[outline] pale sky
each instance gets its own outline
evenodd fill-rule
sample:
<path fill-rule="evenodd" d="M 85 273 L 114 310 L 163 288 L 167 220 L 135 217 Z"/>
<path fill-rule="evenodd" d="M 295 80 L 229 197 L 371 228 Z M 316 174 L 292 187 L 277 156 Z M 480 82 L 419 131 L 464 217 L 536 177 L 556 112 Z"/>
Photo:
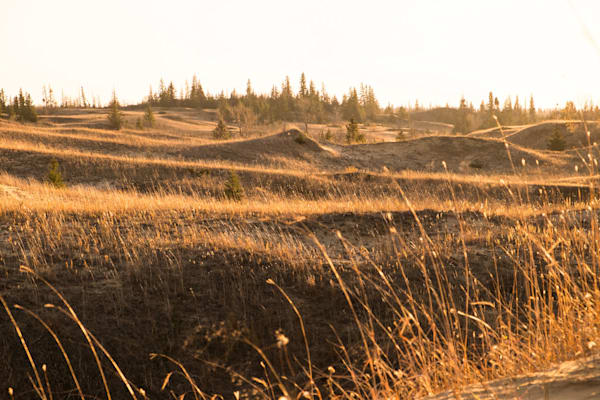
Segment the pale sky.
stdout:
<path fill-rule="evenodd" d="M 523 97 L 533 93 L 538 106 L 551 107 L 570 99 L 579 104 L 590 98 L 600 104 L 600 0 L 452 0 L 343 1 L 311 0 L 196 1 L 70 0 L 0 0 L 0 86 L 13 95 L 21 87 L 40 101 L 43 84 L 51 84 L 59 98 L 62 88 L 66 95 L 76 96 L 82 85 L 88 96 L 97 95 L 107 102 L 114 87 L 124 103 L 137 102 L 148 93 L 149 84 L 156 88 L 161 77 L 167 82 L 172 80 L 179 88 L 196 73 L 205 89 L 212 93 L 233 89 L 244 92 L 247 79 L 251 79 L 256 92 L 267 92 L 289 75 L 295 91 L 302 71 L 320 87 L 323 81 L 331 94 L 341 95 L 362 82 L 372 86 L 381 104 L 403 105 L 418 99 L 421 104 L 456 105 L 462 94 L 477 107 L 491 89 L 503 101 L 507 95 Z"/>

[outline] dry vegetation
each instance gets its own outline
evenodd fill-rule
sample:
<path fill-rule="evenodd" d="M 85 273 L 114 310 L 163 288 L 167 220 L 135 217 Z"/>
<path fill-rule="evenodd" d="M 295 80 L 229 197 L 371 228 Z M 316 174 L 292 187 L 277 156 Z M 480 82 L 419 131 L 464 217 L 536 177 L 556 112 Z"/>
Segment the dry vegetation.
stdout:
<path fill-rule="evenodd" d="M 563 153 L 545 152 L 540 136 L 550 136 L 543 124 L 497 133 L 491 130 L 470 136 L 430 135 L 398 142 L 346 146 L 317 140 L 323 127 L 314 127 L 309 138 L 299 142 L 297 129 L 244 139 L 219 142 L 210 139 L 214 123 L 182 111 L 159 114 L 155 129 L 111 131 L 104 129 L 105 115 L 90 113 L 42 117 L 38 126 L 0 121 L 0 294 L 6 313 L 0 320 L 0 388 L 15 398 L 211 398 L 375 398 L 398 399 L 426 396 L 504 377 L 540 371 L 562 361 L 580 358 L 596 350 L 600 326 L 600 234 L 596 194 L 597 150 L 592 146 L 581 146 Z M 239 174 L 246 195 L 241 202 L 226 199 L 222 188 L 230 170 Z M 47 182 L 50 160 L 57 160 L 66 186 L 58 189 Z M 372 139 L 385 129 L 362 127 Z M 572 129 L 574 147 L 581 139 L 580 127 Z M 482 388 L 472 399 L 488 396 Z"/>

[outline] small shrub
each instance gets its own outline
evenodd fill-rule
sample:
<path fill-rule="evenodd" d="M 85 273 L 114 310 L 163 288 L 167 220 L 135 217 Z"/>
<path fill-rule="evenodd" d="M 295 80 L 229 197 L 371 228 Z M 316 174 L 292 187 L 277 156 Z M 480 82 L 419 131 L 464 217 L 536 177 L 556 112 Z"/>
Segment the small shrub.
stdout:
<path fill-rule="evenodd" d="M 471 168 L 478 169 L 482 169 L 484 165 L 482 161 L 478 159 L 474 159 L 469 163 L 469 167 Z"/>
<path fill-rule="evenodd" d="M 144 128 L 144 126 L 142 122 L 142 119 L 138 117 L 136 120 L 136 129 L 141 130 L 145 129 Z"/>
<path fill-rule="evenodd" d="M 55 187 L 60 188 L 65 187 L 65 184 L 62 177 L 59 166 L 58 161 L 54 159 L 54 160 L 51 161 L 49 168 L 48 177 L 48 181 Z"/>
<path fill-rule="evenodd" d="M 307 143 L 308 140 L 306 135 L 304 133 L 300 132 L 299 132 L 297 136 L 295 137 L 294 141 L 299 144 L 303 144 Z"/>
<path fill-rule="evenodd" d="M 239 201 L 243 200 L 244 194 L 244 190 L 242 186 L 238 175 L 234 171 L 230 171 L 229 176 L 225 184 L 224 193 L 226 198 L 230 200 Z"/>

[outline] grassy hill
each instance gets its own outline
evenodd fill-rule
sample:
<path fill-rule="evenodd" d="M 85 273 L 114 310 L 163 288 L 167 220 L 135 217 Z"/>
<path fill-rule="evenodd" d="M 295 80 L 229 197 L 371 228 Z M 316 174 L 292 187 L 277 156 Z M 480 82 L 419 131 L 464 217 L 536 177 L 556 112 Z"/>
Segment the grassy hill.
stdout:
<path fill-rule="evenodd" d="M 1 390 L 12 390 L 16 398 L 75 396 L 155 398 L 210 398 L 215 394 L 228 398 L 415 398 L 463 389 L 481 394 L 476 384 L 517 376 L 538 376 L 541 385 L 549 380 L 535 373 L 565 361 L 593 355 L 599 331 L 596 242 L 598 235 L 596 147 L 582 148 L 583 130 L 572 121 L 554 121 L 505 129 L 503 138 L 495 129 L 464 135 L 422 134 L 391 142 L 377 142 L 393 134 L 394 124 L 361 126 L 368 143 L 350 145 L 321 137 L 324 130 L 344 128 L 310 124 L 308 134 L 284 124 L 255 127 L 248 136 L 223 141 L 213 139 L 214 116 L 181 108 L 156 113 L 157 126 L 141 130 L 133 128 L 142 111 L 125 110 L 126 127 L 119 131 L 107 130 L 105 110 L 61 110 L 60 114 L 42 116 L 36 125 L 0 120 L 0 298 L 5 302 L 0 324 Z M 570 151 L 550 153 L 544 146 L 555 126 L 564 127 Z M 245 196 L 239 202 L 227 198 L 224 191 L 232 171 L 238 176 Z M 56 187 L 49 179 L 50 164 L 55 160 L 66 187 Z M 597 125 L 591 124 L 591 140 L 596 140 Z"/>

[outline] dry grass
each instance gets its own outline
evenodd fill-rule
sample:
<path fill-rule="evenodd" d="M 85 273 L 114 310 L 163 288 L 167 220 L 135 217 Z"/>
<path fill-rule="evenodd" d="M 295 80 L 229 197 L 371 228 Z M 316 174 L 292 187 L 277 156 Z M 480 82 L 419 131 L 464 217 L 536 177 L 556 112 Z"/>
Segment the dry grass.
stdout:
<path fill-rule="evenodd" d="M 19 398 L 97 397 L 162 398 L 166 397 L 209 398 L 214 394 L 237 398 L 414 398 L 450 390 L 460 391 L 465 385 L 534 371 L 593 352 L 600 339 L 600 288 L 598 284 L 600 232 L 594 186 L 596 165 L 591 157 L 588 179 L 536 168 L 478 175 L 427 171 L 381 172 L 380 167 L 347 170 L 353 159 L 335 169 L 301 169 L 301 160 L 283 160 L 297 170 L 226 161 L 176 160 L 169 151 L 193 140 L 172 126 L 172 140 L 155 136 L 145 139 L 125 131 L 122 136 L 101 129 L 77 128 L 77 132 L 65 133 L 60 125 L 22 128 L 10 122 L 0 143 L 5 171 L 0 177 L 0 297 L 10 318 L 0 320 L 2 334 L 0 380 Z M 60 189 L 43 182 L 48 157 L 58 158 L 63 165 L 87 166 L 89 175 L 66 172 L 68 187 Z M 226 201 L 219 193 L 223 181 L 221 171 L 239 170 L 248 195 L 243 202 Z M 34 173 L 19 165 L 25 153 L 40 171 Z M 112 145 L 131 146 L 132 156 L 110 151 Z M 100 178 L 122 189 L 93 186 Z M 144 177 L 153 190 L 138 187 Z M 155 158 L 139 154 L 150 149 L 156 152 Z M 580 180 L 589 186 L 566 185 Z"/>

